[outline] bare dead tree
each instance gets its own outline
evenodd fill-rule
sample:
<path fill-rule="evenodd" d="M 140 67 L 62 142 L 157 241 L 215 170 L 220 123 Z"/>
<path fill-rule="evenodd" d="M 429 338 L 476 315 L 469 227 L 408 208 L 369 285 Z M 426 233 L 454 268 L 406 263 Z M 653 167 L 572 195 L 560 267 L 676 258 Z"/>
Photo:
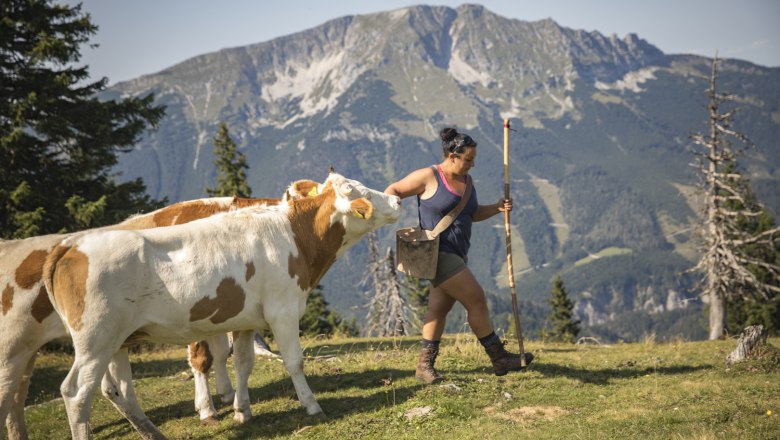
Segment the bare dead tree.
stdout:
<path fill-rule="evenodd" d="M 396 270 L 392 248 L 388 248 L 385 258 L 379 258 L 375 237 L 373 233 L 368 235 L 369 259 L 369 271 L 368 276 L 373 287 L 373 295 L 367 306 L 368 312 L 366 319 L 365 333 L 369 335 L 384 336 L 402 336 L 410 333 L 412 310 L 405 297 Z"/>
<path fill-rule="evenodd" d="M 751 267 L 758 267 L 771 274 L 776 279 L 780 273 L 780 268 L 771 262 L 758 259 L 747 249 L 759 246 L 773 246 L 780 236 L 778 227 L 756 234 L 750 233 L 742 225 L 746 219 L 756 218 L 762 211 L 759 203 L 748 201 L 749 186 L 746 180 L 736 169 L 736 158 L 745 148 L 752 145 L 745 135 L 731 128 L 732 120 L 737 108 L 721 113 L 721 104 L 734 100 L 734 95 L 718 93 L 716 87 L 719 60 L 716 53 L 712 65 L 709 88 L 709 134 L 692 134 L 692 141 L 702 149 L 695 152 L 698 157 L 697 165 L 701 179 L 699 185 L 705 200 L 699 232 L 703 244 L 702 255 L 698 263 L 692 270 L 702 274 L 703 295 L 709 299 L 709 339 L 717 339 L 723 336 L 726 323 L 726 299 L 736 297 L 758 296 L 766 298 L 767 291 L 780 291 L 773 283 L 766 283 L 757 278 Z M 732 141 L 737 141 L 740 147 L 736 149 Z"/>
<path fill-rule="evenodd" d="M 388 247 L 385 259 L 385 288 L 388 292 L 389 306 L 389 311 L 393 321 L 393 335 L 397 336 L 408 335 L 410 330 L 412 317 L 414 313 L 402 290 L 396 269 L 394 253 L 391 247 Z"/>
<path fill-rule="evenodd" d="M 428 281 L 405 274 L 401 278 L 401 285 L 408 301 L 411 314 L 410 324 L 412 328 L 421 333 L 425 314 L 427 309 L 430 293 L 431 285 Z"/>
<path fill-rule="evenodd" d="M 373 232 L 367 235 L 369 258 L 368 273 L 361 284 L 369 284 L 373 288 L 373 292 L 368 292 L 371 298 L 366 306 L 368 310 L 364 331 L 366 335 L 381 334 L 383 327 L 384 316 L 386 316 L 386 307 L 387 303 L 382 286 L 381 276 L 382 268 L 382 263 L 378 255 L 375 233 Z"/>

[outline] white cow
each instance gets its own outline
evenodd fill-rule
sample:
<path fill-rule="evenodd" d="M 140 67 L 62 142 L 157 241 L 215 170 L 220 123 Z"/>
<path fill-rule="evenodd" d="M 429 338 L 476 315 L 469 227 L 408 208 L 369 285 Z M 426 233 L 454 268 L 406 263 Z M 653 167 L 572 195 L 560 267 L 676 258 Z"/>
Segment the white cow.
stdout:
<path fill-rule="evenodd" d="M 367 233 L 397 220 L 400 214 L 400 199 L 368 188 L 332 172 L 318 195 L 283 202 L 276 206 L 247 208 L 176 226 L 138 231 L 107 231 L 95 232 L 64 240 L 49 256 L 44 267 L 44 278 L 51 300 L 72 335 L 75 352 L 74 364 L 61 388 L 74 439 L 90 438 L 89 420 L 93 400 L 100 378 L 109 367 L 129 390 L 133 385 L 127 356 L 117 355 L 126 341 L 147 340 L 179 344 L 235 330 L 234 359 L 236 374 L 235 419 L 243 423 L 251 417 L 247 381 L 253 362 L 252 339 L 255 329 L 271 328 L 301 403 L 310 415 L 323 413 L 303 376 L 303 358 L 299 338 L 299 320 L 304 311 L 307 296 L 338 257 Z M 135 402 L 125 402 L 129 420 L 148 420 Z M 146 433 L 162 438 L 161 433 L 146 426 Z"/>
<path fill-rule="evenodd" d="M 45 259 L 53 248 L 70 235 L 54 234 L 19 240 L 0 241 L 0 345 L 0 419 L 6 422 L 9 438 L 14 440 L 27 438 L 24 416 L 24 406 L 37 351 L 47 342 L 68 337 L 68 333 L 50 301 L 41 276 Z M 189 360 L 194 373 L 196 393 L 195 404 L 203 421 L 213 420 L 217 414 L 212 403 L 208 386 L 208 368 L 214 366 L 217 390 L 226 402 L 233 401 L 234 392 L 225 365 L 230 352 L 226 335 L 215 335 L 204 341 L 189 345 Z M 177 203 L 150 213 L 135 216 L 119 224 L 100 229 L 143 229 L 185 223 L 217 213 L 253 205 L 277 204 L 280 199 L 249 199 L 222 197 Z M 300 180 L 287 191 L 296 198 L 316 193 L 319 183 L 308 180 Z M 117 394 L 108 391 L 117 388 L 111 386 L 112 378 L 108 377 L 104 391 L 109 399 L 114 400 Z M 4 435 L 0 429 L 0 439 Z"/>

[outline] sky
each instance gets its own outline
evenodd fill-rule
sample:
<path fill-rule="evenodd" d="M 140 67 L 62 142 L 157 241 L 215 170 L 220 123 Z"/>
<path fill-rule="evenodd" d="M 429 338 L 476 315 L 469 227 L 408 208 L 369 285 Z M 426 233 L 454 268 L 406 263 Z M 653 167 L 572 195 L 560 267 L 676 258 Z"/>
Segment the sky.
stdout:
<path fill-rule="evenodd" d="M 348 15 L 362 15 L 422 4 L 456 7 L 468 1 L 349 0 L 296 0 L 291 2 L 275 0 L 82 0 L 54 0 L 73 5 L 80 3 L 99 29 L 90 42 L 98 48 L 83 47 L 80 64 L 87 64 L 93 80 L 108 76 L 110 84 L 157 72 L 192 57 L 226 48 L 254 44 L 315 27 L 331 19 Z M 668 54 L 688 53 L 712 57 L 717 51 L 720 57 L 741 59 L 765 66 L 780 67 L 780 0 L 484 0 L 469 2 L 481 4 L 491 11 L 508 18 L 530 21 L 551 18 L 562 26 L 624 37 L 627 33 L 635 33 Z"/>

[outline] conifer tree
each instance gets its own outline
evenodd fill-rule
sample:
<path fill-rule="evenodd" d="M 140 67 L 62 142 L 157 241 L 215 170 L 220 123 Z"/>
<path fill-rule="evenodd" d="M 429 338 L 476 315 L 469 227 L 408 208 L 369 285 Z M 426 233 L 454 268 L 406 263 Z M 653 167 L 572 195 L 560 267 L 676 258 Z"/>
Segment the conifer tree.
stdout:
<path fill-rule="evenodd" d="M 727 317 L 728 329 L 731 334 L 739 334 L 744 328 L 754 325 L 762 325 L 769 335 L 780 335 L 780 292 L 767 288 L 763 296 L 754 291 L 727 298 Z M 773 229 L 775 225 L 773 218 L 759 203 L 746 178 L 742 177 L 738 183 L 741 192 L 744 196 L 743 200 L 730 200 L 726 202 L 730 209 L 736 212 L 744 211 L 747 206 L 751 212 L 758 212 L 757 216 L 738 216 L 737 223 L 739 230 L 750 236 L 756 236 Z M 773 263 L 776 266 L 780 266 L 780 240 L 775 240 L 767 245 L 753 244 L 747 245 L 744 251 L 746 255 L 758 261 Z M 748 268 L 760 282 L 780 289 L 780 279 L 764 267 L 749 263 Z M 739 173 L 732 165 L 725 170 L 727 174 Z"/>
<path fill-rule="evenodd" d="M 310 292 L 304 314 L 300 321 L 300 329 L 303 334 L 311 337 L 315 337 L 320 335 L 331 336 L 335 333 L 339 333 L 345 336 L 354 336 L 358 333 L 354 318 L 349 321 L 343 319 L 340 314 L 330 309 L 328 303 L 323 296 L 322 286 L 319 285 Z"/>
<path fill-rule="evenodd" d="M 0 3 L 0 148 L 0 238 L 19 238 L 47 233 L 66 232 L 118 222 L 135 213 L 156 208 L 163 204 L 145 195 L 145 184 L 139 179 L 119 184 L 109 170 L 117 163 L 117 154 L 130 150 L 147 128 L 155 126 L 164 114 L 164 108 L 153 104 L 153 95 L 102 101 L 97 95 L 106 88 L 107 78 L 91 82 L 87 66 L 79 66 L 80 48 L 97 31 L 88 14 L 82 14 L 81 7 L 53 3 L 48 0 L 5 0 Z"/>
<path fill-rule="evenodd" d="M 252 191 L 247 182 L 246 171 L 248 168 L 244 154 L 239 151 L 234 141 L 230 135 L 226 123 L 220 123 L 217 134 L 212 138 L 214 145 L 214 153 L 216 157 L 214 163 L 217 170 L 217 186 L 214 188 L 207 188 L 206 191 L 209 196 L 227 196 L 250 197 Z"/>
<path fill-rule="evenodd" d="M 554 280 L 550 298 L 548 300 L 551 307 L 548 317 L 548 321 L 552 328 L 547 337 L 552 340 L 566 342 L 573 342 L 580 332 L 580 320 L 574 321 L 572 313 L 574 306 L 568 295 L 563 282 L 560 276 L 556 276 Z"/>

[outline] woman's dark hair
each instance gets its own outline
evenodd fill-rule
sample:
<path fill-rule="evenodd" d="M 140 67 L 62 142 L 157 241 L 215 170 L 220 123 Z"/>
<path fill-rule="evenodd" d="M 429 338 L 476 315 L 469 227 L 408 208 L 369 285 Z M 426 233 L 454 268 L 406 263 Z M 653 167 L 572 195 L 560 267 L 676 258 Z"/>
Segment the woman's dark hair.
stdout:
<path fill-rule="evenodd" d="M 450 127 L 445 127 L 439 133 L 442 143 L 443 154 L 446 156 L 450 153 L 462 153 L 465 147 L 476 147 L 477 143 L 467 134 L 462 133 L 458 133 L 457 129 Z"/>

